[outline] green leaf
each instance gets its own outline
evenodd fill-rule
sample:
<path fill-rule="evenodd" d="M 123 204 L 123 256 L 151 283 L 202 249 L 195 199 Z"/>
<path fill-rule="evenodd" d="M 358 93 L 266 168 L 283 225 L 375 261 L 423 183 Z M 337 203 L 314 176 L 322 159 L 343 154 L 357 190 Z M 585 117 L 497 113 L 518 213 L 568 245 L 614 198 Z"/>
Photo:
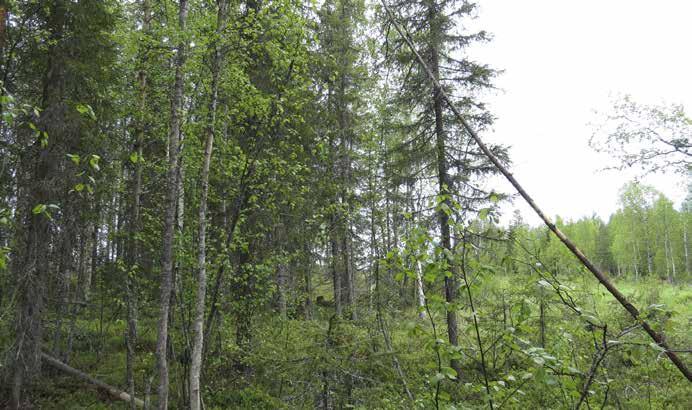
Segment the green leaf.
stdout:
<path fill-rule="evenodd" d="M 90 118 L 95 121 L 96 117 L 94 112 L 91 106 L 87 104 L 77 104 L 75 108 L 81 114 Z"/>
<path fill-rule="evenodd" d="M 444 375 L 448 378 L 452 380 L 456 380 L 457 378 L 457 373 L 453 368 L 449 367 L 442 367 L 441 370 Z"/>
<path fill-rule="evenodd" d="M 32 213 L 35 214 L 40 214 L 44 212 L 45 212 L 46 208 L 47 208 L 45 204 L 38 204 L 32 209 Z"/>
<path fill-rule="evenodd" d="M 550 283 L 543 279 L 542 279 L 538 281 L 538 285 L 548 288 L 552 288 L 552 287 Z"/>
<path fill-rule="evenodd" d="M 452 211 L 447 204 L 443 202 L 444 203 L 439 204 L 439 209 L 441 209 L 447 216 L 451 216 L 452 215 Z"/>
<path fill-rule="evenodd" d="M 80 163 L 80 156 L 77 154 L 66 154 L 66 155 L 75 165 L 79 165 Z"/>
<path fill-rule="evenodd" d="M 101 156 L 95 155 L 91 155 L 89 162 L 90 165 L 95 171 L 99 171 L 100 169 L 99 163 L 100 157 Z"/>
<path fill-rule="evenodd" d="M 489 208 L 484 208 L 479 211 L 479 218 L 482 220 L 486 220 L 489 214 L 490 210 Z"/>

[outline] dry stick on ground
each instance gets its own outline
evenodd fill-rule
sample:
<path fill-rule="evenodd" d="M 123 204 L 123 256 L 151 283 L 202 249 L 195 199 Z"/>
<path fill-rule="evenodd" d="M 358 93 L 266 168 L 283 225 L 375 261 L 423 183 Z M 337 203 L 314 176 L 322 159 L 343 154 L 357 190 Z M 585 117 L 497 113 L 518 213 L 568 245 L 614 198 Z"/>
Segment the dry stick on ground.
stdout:
<path fill-rule="evenodd" d="M 107 384 L 81 371 L 71 367 L 64 363 L 45 353 L 41 353 L 41 358 L 48 364 L 53 367 L 66 373 L 88 382 L 106 391 L 113 397 L 130 403 L 134 402 L 135 405 L 139 407 L 143 407 L 145 402 L 140 399 L 134 398 L 129 394 L 117 388 Z"/>
<path fill-rule="evenodd" d="M 692 374 L 678 356 L 670 350 L 663 336 L 655 331 L 647 322 L 640 317 L 637 309 L 609 280 L 604 273 L 591 262 L 576 246 L 544 213 L 509 171 L 483 142 L 475 131 L 468 123 L 458 110 L 440 84 L 435 78 L 430 69 L 416 49 L 408 33 L 404 33 L 405 29 L 399 26 L 385 0 L 380 0 L 383 7 L 392 25 L 416 57 L 418 62 L 424 70 L 434 86 L 438 88 L 444 100 L 464 128 L 481 150 L 531 207 L 544 223 L 558 238 L 615 298 L 642 327 L 655 343 L 664 349 L 667 356 L 684 376 L 692 382 Z"/>

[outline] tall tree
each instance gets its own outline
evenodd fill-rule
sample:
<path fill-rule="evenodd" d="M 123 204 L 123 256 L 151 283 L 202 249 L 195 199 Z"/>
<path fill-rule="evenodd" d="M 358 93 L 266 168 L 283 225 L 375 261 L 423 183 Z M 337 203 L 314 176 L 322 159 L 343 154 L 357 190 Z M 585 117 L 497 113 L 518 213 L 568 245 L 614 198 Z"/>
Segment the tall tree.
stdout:
<path fill-rule="evenodd" d="M 211 87 L 209 101 L 203 162 L 201 173 L 201 190 L 198 221 L 198 266 L 197 289 L 195 307 L 195 315 L 193 325 L 193 346 L 190 373 L 190 409 L 195 410 L 201 409 L 201 398 L 200 381 L 204 336 L 203 322 L 204 322 L 206 291 L 207 285 L 206 262 L 206 241 L 207 211 L 209 176 L 215 133 L 220 77 L 224 55 L 220 42 L 227 24 L 230 3 L 226 0 L 217 0 L 217 19 L 214 39 L 210 43 L 211 77 Z"/>
<path fill-rule="evenodd" d="M 460 204 L 469 211 L 478 210 L 480 203 L 488 201 L 490 195 L 478 186 L 478 178 L 495 171 L 493 167 L 469 141 L 459 122 L 451 115 L 438 88 L 430 89 L 427 74 L 419 65 L 415 57 L 399 38 L 392 47 L 400 51 L 391 55 L 394 64 L 401 73 L 403 84 L 399 96 L 399 103 L 408 107 L 415 107 L 412 121 L 406 125 L 411 131 L 411 136 L 403 142 L 402 148 L 408 154 L 409 170 L 413 175 L 428 176 L 433 168 L 436 181 L 435 191 L 438 197 L 437 218 L 440 243 L 447 261 L 448 273 L 445 277 L 445 298 L 449 307 L 447 314 L 447 331 L 449 343 L 454 346 L 459 346 L 457 316 L 457 278 L 459 274 L 453 254 L 454 250 L 452 227 L 459 208 L 454 204 Z M 478 90 L 490 87 L 495 72 L 487 66 L 472 61 L 464 56 L 464 49 L 471 43 L 488 41 L 488 34 L 484 31 L 469 33 L 463 30 L 458 22 L 470 18 L 476 7 L 475 3 L 453 0 L 402 0 L 390 6 L 399 12 L 399 23 L 416 44 L 421 44 L 423 49 L 419 51 L 437 81 L 444 87 L 447 95 L 464 95 L 456 100 L 476 125 L 483 127 L 490 123 L 491 117 L 474 95 Z M 503 158 L 507 158 L 503 147 L 495 146 L 491 149 Z M 451 366 L 461 376 L 461 367 L 458 360 L 451 360 Z"/>
<path fill-rule="evenodd" d="M 13 33 L 3 33 L 3 41 L 7 38 L 20 39 L 11 45 L 11 53 L 5 55 L 3 79 L 7 88 L 16 90 L 17 106 L 36 107 L 18 112 L 12 127 L 19 156 L 16 172 L 16 218 L 12 251 L 12 274 L 17 295 L 15 326 L 15 339 L 12 364 L 12 407 L 22 407 L 21 396 L 25 386 L 32 389 L 40 370 L 40 355 L 44 338 L 44 320 L 50 301 L 57 300 L 56 309 L 67 313 L 65 307 L 77 293 L 66 287 L 73 282 L 74 261 L 81 253 L 76 245 L 86 215 L 87 199 L 94 186 L 101 152 L 95 136 L 101 131 L 92 118 L 108 104 L 97 96 L 96 88 L 108 91 L 112 79 L 113 45 L 106 34 L 114 27 L 112 15 L 117 9 L 101 2 L 87 1 L 77 3 L 58 0 L 43 3 L 41 8 L 31 4 L 21 4 L 15 9 L 21 25 L 12 21 L 3 28 Z M 9 71 L 16 63 L 16 71 Z M 3 17 L 9 15 L 4 9 Z"/>
<path fill-rule="evenodd" d="M 163 410 L 168 408 L 169 379 L 168 370 L 168 326 L 171 294 L 173 286 L 174 242 L 180 187 L 180 145 L 184 84 L 184 68 L 187 56 L 187 46 L 186 29 L 188 14 L 188 0 L 180 0 L 178 11 L 178 33 L 180 39 L 177 45 L 174 61 L 175 75 L 171 90 L 171 103 L 170 120 L 168 136 L 168 168 L 166 180 L 167 187 L 166 204 L 163 239 L 163 251 L 160 284 L 160 311 L 156 352 L 159 379 L 158 394 L 158 407 Z"/>
<path fill-rule="evenodd" d="M 361 133 L 360 123 L 363 107 L 362 97 L 367 76 L 363 62 L 362 26 L 364 22 L 364 3 L 360 0 L 330 0 L 323 3 L 319 14 L 321 24 L 319 35 L 323 65 L 321 74 L 326 106 L 325 114 L 328 120 L 322 130 L 329 141 L 331 173 L 333 202 L 330 212 L 330 242 L 335 303 L 337 315 L 341 315 L 342 305 L 346 307 L 351 318 L 356 319 L 356 287 L 353 225 L 356 206 L 354 174 L 356 165 L 355 156 Z"/>

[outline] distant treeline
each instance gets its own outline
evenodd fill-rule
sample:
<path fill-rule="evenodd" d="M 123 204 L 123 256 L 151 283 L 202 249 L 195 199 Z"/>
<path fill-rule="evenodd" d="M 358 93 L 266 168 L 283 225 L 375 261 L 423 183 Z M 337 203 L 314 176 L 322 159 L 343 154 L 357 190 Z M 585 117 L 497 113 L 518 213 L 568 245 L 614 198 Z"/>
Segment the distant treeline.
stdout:
<path fill-rule="evenodd" d="M 683 280 L 689 277 L 690 267 L 688 228 L 691 220 L 689 197 L 679 210 L 675 209 L 673 202 L 654 188 L 635 182 L 624 185 L 620 193 L 620 207 L 606 222 L 596 215 L 573 221 L 565 221 L 559 217 L 555 218 L 557 225 L 601 268 L 616 276 L 639 278 L 646 276 L 664 278 L 671 282 Z M 573 272 L 581 266 L 563 245 L 543 227 L 533 228 L 524 223 L 519 213 L 515 212 L 508 234 L 510 239 L 504 246 L 504 264 L 508 271 L 520 272 L 532 268 L 516 263 L 520 253 L 529 252 L 539 259 L 546 269 L 552 270 L 556 274 Z"/>

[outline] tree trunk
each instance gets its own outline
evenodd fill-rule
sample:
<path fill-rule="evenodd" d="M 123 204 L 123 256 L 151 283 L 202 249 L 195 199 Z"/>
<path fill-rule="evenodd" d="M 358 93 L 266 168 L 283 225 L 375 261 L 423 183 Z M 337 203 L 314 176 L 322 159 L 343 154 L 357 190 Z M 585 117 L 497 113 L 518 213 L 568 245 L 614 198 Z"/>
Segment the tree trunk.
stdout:
<path fill-rule="evenodd" d="M 424 319 L 426 314 L 425 311 L 425 297 L 423 284 L 422 277 L 422 270 L 420 261 L 417 262 L 416 277 L 416 285 L 417 295 L 419 314 L 419 319 Z"/>
<path fill-rule="evenodd" d="M 305 289 L 304 312 L 304 318 L 307 320 L 312 320 L 314 316 L 313 296 L 312 273 L 312 265 L 313 263 L 311 245 L 306 241 L 303 246 L 303 251 L 305 275 Z"/>
<path fill-rule="evenodd" d="M 40 117 L 37 126 L 49 134 L 48 145 L 44 146 L 37 140 L 28 148 L 21 159 L 18 187 L 19 192 L 15 238 L 15 256 L 12 262 L 12 274 L 16 281 L 17 302 L 15 343 L 12 354 L 12 387 L 11 408 L 20 408 L 22 391 L 27 383 L 31 384 L 40 371 L 40 352 L 43 341 L 43 320 L 44 296 L 50 270 L 48 254 L 52 238 L 51 223 L 46 212 L 34 212 L 37 206 L 55 203 L 57 194 L 62 191 L 56 185 L 56 165 L 64 159 L 63 139 L 65 116 L 64 87 L 65 67 L 61 44 L 63 40 L 66 11 L 64 1 L 55 1 L 46 5 L 48 35 L 51 40 L 46 56 L 48 62 L 44 78 Z"/>
<path fill-rule="evenodd" d="M 635 279 L 638 279 L 639 275 L 638 267 L 639 261 L 639 256 L 638 251 L 636 246 L 636 242 L 633 242 L 633 251 L 634 253 L 633 266 L 635 274 Z"/>
<path fill-rule="evenodd" d="M 667 247 L 668 256 L 670 259 L 670 263 L 672 271 L 672 277 L 668 279 L 672 284 L 675 280 L 677 275 L 677 267 L 675 261 L 675 254 L 670 238 L 670 226 L 666 221 L 665 232 L 665 240 Z"/>
<path fill-rule="evenodd" d="M 350 227 L 347 225 L 344 230 L 344 234 L 342 238 L 342 252 L 344 268 L 344 278 L 346 283 L 342 292 L 342 296 L 345 296 L 345 301 L 351 320 L 356 320 L 357 316 L 355 309 L 355 282 L 352 257 L 352 245 Z"/>
<path fill-rule="evenodd" d="M 440 208 L 438 214 L 442 247 L 447 250 L 446 255 L 452 252 L 449 216 L 447 212 L 452 209 L 449 197 L 452 188 L 452 184 L 448 174 L 447 153 L 445 145 L 445 139 L 443 109 L 443 99 L 440 88 L 435 86 L 433 91 L 432 100 L 435 117 L 435 128 L 438 178 L 438 195 L 445 197 L 442 203 L 446 205 L 446 209 Z M 445 277 L 445 299 L 448 304 L 453 304 L 456 300 L 457 280 L 453 260 L 447 258 L 448 266 L 451 275 Z M 454 308 L 448 307 L 447 312 L 447 329 L 450 345 L 458 346 L 458 333 L 457 317 Z M 439 81 L 439 50 L 437 44 L 433 44 L 431 56 L 431 69 L 435 79 Z M 438 19 L 436 5 L 430 4 L 428 12 L 433 37 L 437 37 Z M 461 379 L 461 367 L 458 360 L 452 359 L 450 365 Z"/>
<path fill-rule="evenodd" d="M 276 276 L 277 294 L 277 303 L 279 312 L 282 319 L 287 319 L 287 301 L 286 294 L 288 275 L 288 268 L 285 262 L 278 264 Z"/>
<path fill-rule="evenodd" d="M 198 265 L 197 290 L 195 306 L 195 317 L 193 323 L 193 343 L 190 370 L 190 410 L 197 410 L 201 409 L 201 392 L 200 379 L 204 338 L 204 317 L 207 280 L 206 267 L 206 219 L 210 165 L 213 151 L 214 131 L 218 101 L 219 76 L 223 56 L 217 43 L 226 25 L 228 10 L 228 0 L 219 0 L 218 4 L 216 36 L 210 47 L 212 56 L 212 79 L 207 128 L 206 130 L 207 136 L 205 144 L 203 164 L 201 174 L 201 195 L 199 208 L 198 247 Z"/>
<path fill-rule="evenodd" d="M 134 146 L 135 157 L 132 165 L 134 166 L 131 190 L 131 211 L 129 219 L 128 245 L 126 251 L 126 265 L 127 269 L 125 285 L 126 293 L 127 315 L 126 349 L 127 353 L 126 362 L 126 375 L 128 392 L 131 397 L 135 397 L 135 382 L 134 371 L 135 347 L 137 335 L 136 306 L 137 302 L 135 297 L 134 278 L 139 257 L 138 234 L 140 227 L 140 213 L 142 186 L 142 169 L 145 126 L 145 113 L 147 97 L 147 73 L 145 66 L 147 59 L 146 52 L 146 46 L 140 46 L 141 57 L 139 62 L 140 66 L 137 75 L 139 98 L 138 104 Z M 145 35 L 149 35 L 151 14 L 149 0 L 142 0 L 141 4 L 142 16 L 142 30 Z M 134 410 L 135 406 L 132 401 L 130 408 Z"/>
<path fill-rule="evenodd" d="M 338 268 L 338 258 L 339 252 L 338 247 L 338 243 L 335 232 L 336 228 L 332 228 L 332 232 L 330 234 L 331 262 L 331 270 L 333 282 L 333 287 L 335 310 L 336 318 L 342 318 L 342 287 L 341 274 Z"/>
<path fill-rule="evenodd" d="M 164 410 L 168 408 L 168 401 L 169 383 L 167 358 L 168 328 L 174 257 L 174 240 L 177 203 L 179 192 L 179 145 L 183 99 L 184 84 L 183 69 L 186 59 L 186 45 L 183 39 L 177 46 L 177 54 L 175 60 L 175 76 L 171 106 L 170 128 L 168 138 L 169 143 L 166 208 L 164 227 L 163 249 L 160 294 L 160 311 L 156 352 L 159 381 L 158 391 L 159 409 Z M 185 32 L 188 10 L 187 0 L 180 0 L 178 22 L 180 32 Z"/>
<path fill-rule="evenodd" d="M 686 274 L 690 275 L 690 272 L 692 272 L 690 263 L 689 252 L 688 234 L 687 223 L 685 222 L 683 226 L 683 238 L 684 252 L 685 262 Z M 683 217 L 687 218 L 687 214 L 684 214 Z"/>

